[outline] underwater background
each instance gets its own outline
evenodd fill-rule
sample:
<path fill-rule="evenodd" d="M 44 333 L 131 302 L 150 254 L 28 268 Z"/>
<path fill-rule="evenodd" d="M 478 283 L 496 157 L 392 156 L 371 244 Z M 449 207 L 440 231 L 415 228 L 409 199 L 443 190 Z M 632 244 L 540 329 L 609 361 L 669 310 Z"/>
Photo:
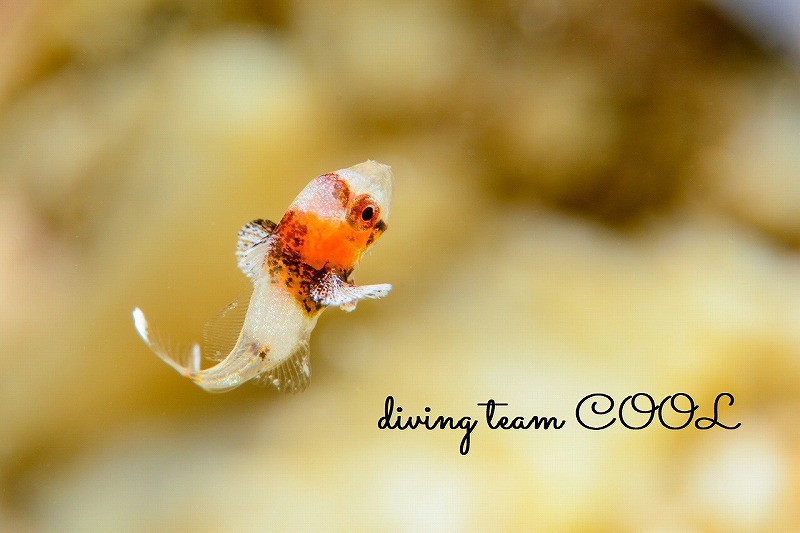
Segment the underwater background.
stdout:
<path fill-rule="evenodd" d="M 9 1 L 0 6 L 0 531 L 264 531 L 278 529 L 632 531 L 787 531 L 800 525 L 800 10 L 791 2 L 586 0 L 403 2 L 119 0 Z M 203 324 L 248 286 L 233 257 L 238 228 L 257 217 L 278 220 L 301 188 L 315 176 L 369 159 L 393 165 L 396 186 L 388 230 L 355 271 L 357 283 L 393 283 L 389 297 L 361 303 L 352 315 L 333 309 L 323 314 L 311 339 L 312 384 L 305 393 L 288 396 L 250 383 L 222 396 L 205 393 L 162 363 L 137 337 L 130 315 L 136 305 L 177 342 L 200 341 Z M 699 403 L 697 416 L 711 416 L 716 395 L 728 391 L 736 403 L 720 402 L 720 421 L 740 428 L 667 430 L 657 422 L 637 432 L 616 424 L 602 431 L 585 430 L 574 418 L 581 397 L 602 392 L 620 401 L 640 391 L 660 399 L 682 391 Z M 459 454 L 460 430 L 379 430 L 388 394 L 409 414 L 479 419 L 467 456 Z M 503 401 L 502 415 L 566 419 L 563 430 L 491 431 L 478 402 Z"/>

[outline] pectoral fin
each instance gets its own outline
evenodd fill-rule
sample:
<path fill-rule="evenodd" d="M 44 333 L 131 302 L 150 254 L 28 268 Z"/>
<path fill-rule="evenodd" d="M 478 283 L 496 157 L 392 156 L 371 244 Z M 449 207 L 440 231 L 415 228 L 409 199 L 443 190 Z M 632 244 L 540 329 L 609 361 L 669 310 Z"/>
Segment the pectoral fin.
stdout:
<path fill-rule="evenodd" d="M 324 275 L 318 283 L 312 288 L 311 295 L 316 302 L 326 306 L 337 306 L 348 312 L 353 310 L 359 300 L 381 298 L 387 295 L 392 288 L 391 284 L 379 284 L 359 286 L 348 283 L 335 273 L 331 271 Z"/>
<path fill-rule="evenodd" d="M 357 305 L 357 301 L 351 301 L 340 305 L 339 308 L 344 311 L 349 313 L 350 312 L 354 311 Z"/>
<path fill-rule="evenodd" d="M 239 269 L 249 278 L 254 281 L 259 273 L 269 249 L 269 238 L 277 225 L 273 222 L 268 220 L 258 219 L 247 224 L 239 230 L 236 254 Z"/>

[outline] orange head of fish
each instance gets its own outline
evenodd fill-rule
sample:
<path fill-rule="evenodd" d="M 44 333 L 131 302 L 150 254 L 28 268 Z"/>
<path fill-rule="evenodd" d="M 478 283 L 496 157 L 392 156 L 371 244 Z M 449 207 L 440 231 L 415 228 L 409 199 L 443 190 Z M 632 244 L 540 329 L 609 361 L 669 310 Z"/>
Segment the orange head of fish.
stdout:
<path fill-rule="evenodd" d="M 392 177 L 390 167 L 371 161 L 350 168 L 319 176 L 306 187 L 292 204 L 276 229 L 283 249 L 314 269 L 331 268 L 342 272 L 350 270 L 362 255 L 386 229 L 392 190 Z"/>

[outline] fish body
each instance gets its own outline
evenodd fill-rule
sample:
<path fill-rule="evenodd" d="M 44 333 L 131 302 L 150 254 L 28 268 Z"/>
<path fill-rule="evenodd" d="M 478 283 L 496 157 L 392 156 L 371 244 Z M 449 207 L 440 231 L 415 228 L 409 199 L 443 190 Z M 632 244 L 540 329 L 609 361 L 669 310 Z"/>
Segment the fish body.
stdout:
<path fill-rule="evenodd" d="M 310 182 L 295 199 L 277 224 L 267 220 L 254 220 L 240 230 L 236 253 L 239 268 L 252 281 L 253 290 L 246 307 L 237 302 L 228 306 L 217 320 L 207 324 L 205 355 L 198 344 L 177 357 L 165 350 L 138 307 L 133 310 L 134 324 L 140 336 L 162 360 L 209 392 L 224 392 L 256 377 L 262 377 L 278 389 L 295 392 L 305 389 L 310 379 L 309 338 L 319 316 L 327 307 L 336 306 L 351 312 L 359 300 L 384 297 L 392 288 L 389 284 L 357 286 L 349 280 L 353 270 L 362 255 L 386 229 L 389 216 L 393 181 L 391 167 L 374 161 L 367 161 L 355 166 L 319 176 Z M 199 369 L 203 355 L 221 360 L 209 368 Z"/>

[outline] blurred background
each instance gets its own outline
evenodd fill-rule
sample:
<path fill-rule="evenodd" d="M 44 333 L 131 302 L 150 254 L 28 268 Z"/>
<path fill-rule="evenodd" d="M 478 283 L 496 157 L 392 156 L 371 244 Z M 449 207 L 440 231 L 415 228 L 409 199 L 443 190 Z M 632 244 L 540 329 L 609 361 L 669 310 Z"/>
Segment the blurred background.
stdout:
<path fill-rule="evenodd" d="M 549 531 L 788 531 L 800 523 L 800 144 L 800 10 L 794 2 L 517 0 L 494 2 L 379 2 L 156 0 L 42 2 L 0 2 L 0 529 L 6 531 L 253 531 L 292 528 L 394 530 L 520 530 L 530 526 Z M 178 342 L 200 341 L 203 324 L 247 286 L 233 255 L 239 226 L 257 217 L 278 220 L 295 195 L 316 175 L 370 158 L 394 166 L 395 192 L 389 229 L 355 273 L 359 283 L 393 283 L 388 299 L 362 303 L 352 315 L 333 309 L 323 315 L 312 338 L 313 379 L 306 393 L 292 396 L 250 384 L 224 395 L 208 395 L 164 365 L 138 340 L 129 314 L 135 305 Z M 575 404 L 588 393 L 605 392 L 619 400 L 640 390 L 656 397 L 689 392 L 708 417 L 718 392 L 733 392 L 737 403 L 721 413 L 740 430 L 581 429 L 574 419 Z M 468 456 L 458 455 L 462 431 L 378 431 L 376 424 L 390 393 L 407 413 L 480 417 L 487 398 L 510 404 L 502 414 L 567 418 L 562 431 L 492 432 L 481 421 Z"/>

